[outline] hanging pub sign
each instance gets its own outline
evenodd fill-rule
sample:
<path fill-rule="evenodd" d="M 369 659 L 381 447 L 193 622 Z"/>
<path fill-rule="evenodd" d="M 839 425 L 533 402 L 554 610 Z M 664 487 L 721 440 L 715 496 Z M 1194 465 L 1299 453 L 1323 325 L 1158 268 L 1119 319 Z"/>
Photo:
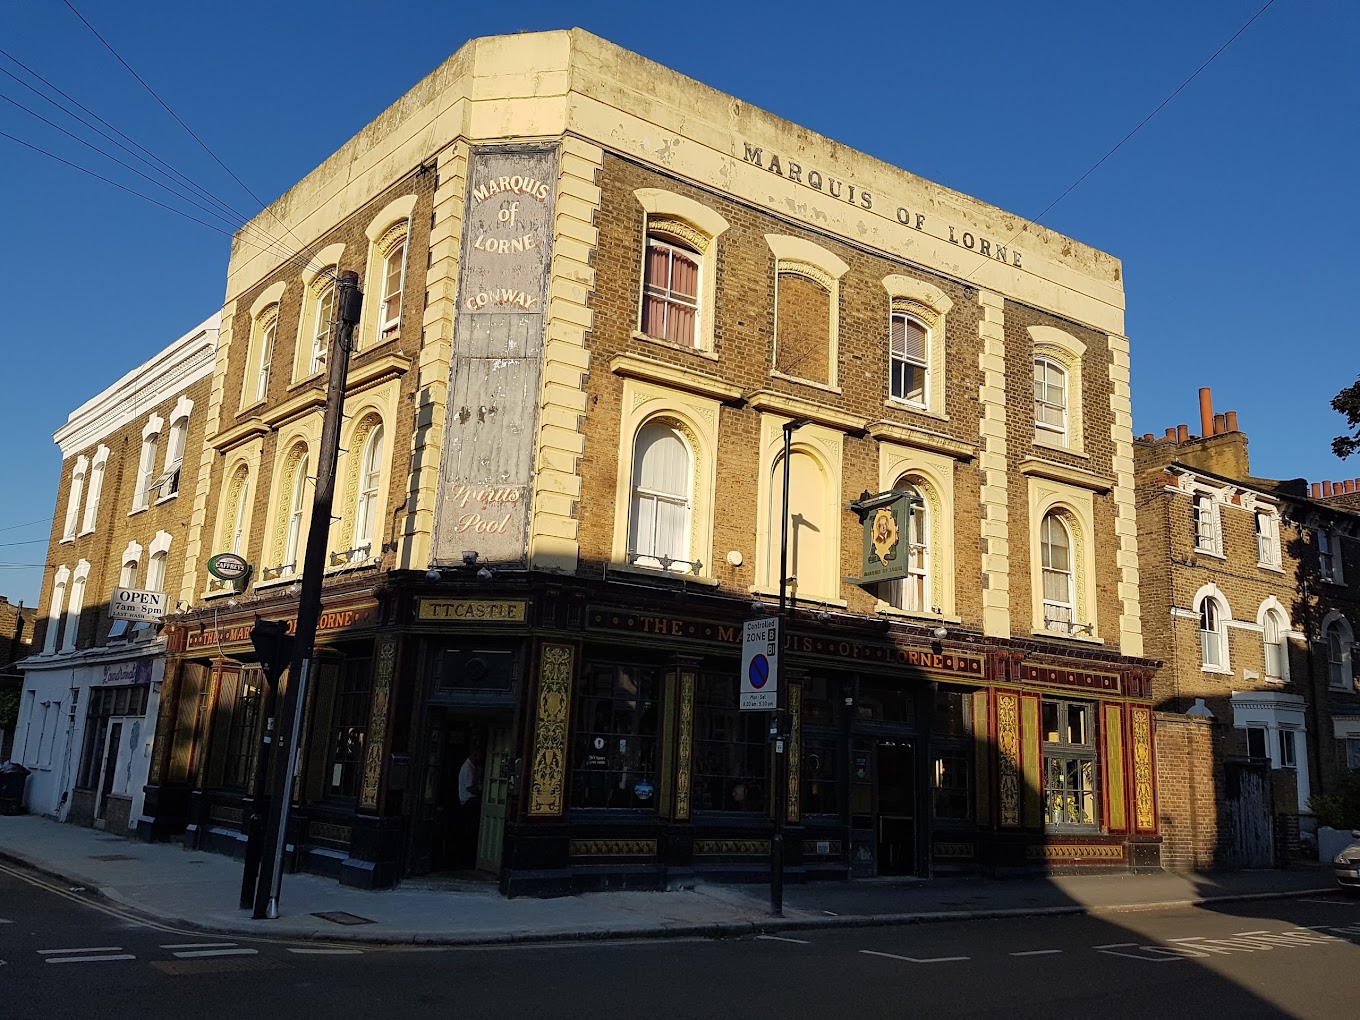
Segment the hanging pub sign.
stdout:
<path fill-rule="evenodd" d="M 863 528 L 863 550 L 861 576 L 857 583 L 866 584 L 899 579 L 909 575 L 911 516 L 919 498 L 907 492 L 890 491 L 871 496 L 867 492 L 849 507 L 859 515 Z"/>

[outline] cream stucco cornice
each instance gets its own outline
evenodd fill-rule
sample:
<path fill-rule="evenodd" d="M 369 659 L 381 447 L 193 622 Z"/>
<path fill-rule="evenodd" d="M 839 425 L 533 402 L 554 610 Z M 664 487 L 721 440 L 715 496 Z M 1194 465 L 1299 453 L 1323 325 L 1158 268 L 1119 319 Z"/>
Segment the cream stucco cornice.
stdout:
<path fill-rule="evenodd" d="M 809 400 L 773 390 L 760 390 L 748 396 L 748 404 L 753 410 L 783 415 L 790 418 L 807 418 L 816 423 L 845 433 L 864 433 L 868 425 L 867 418 Z"/>
<path fill-rule="evenodd" d="M 866 429 L 873 439 L 898 443 L 951 457 L 961 461 L 972 461 L 977 455 L 977 444 L 967 442 L 925 430 L 885 420 L 870 422 Z"/>
<path fill-rule="evenodd" d="M 207 439 L 209 444 L 213 448 L 224 453 L 241 445 L 256 437 L 268 433 L 269 427 L 261 417 L 253 416 Z"/>
<path fill-rule="evenodd" d="M 610 360 L 610 372 L 625 378 L 631 378 L 677 389 L 729 403 L 739 402 L 744 394 L 741 388 L 709 374 L 634 355 L 618 354 Z"/>
<path fill-rule="evenodd" d="M 1083 469 L 1036 457 L 1031 457 L 1020 461 L 1019 468 L 1021 473 L 1027 476 L 1044 478 L 1087 489 L 1100 494 L 1109 493 L 1113 488 L 1114 482 L 1110 479 Z"/>
<path fill-rule="evenodd" d="M 372 361 L 350 370 L 347 377 L 346 390 L 347 394 L 353 394 L 406 374 L 411 366 L 411 359 L 399 354 L 392 354 Z"/>
<path fill-rule="evenodd" d="M 314 383 L 275 407 L 264 412 L 262 417 L 265 424 L 274 429 L 293 421 L 315 408 L 324 407 L 326 402 L 326 392 L 319 383 Z"/>
<path fill-rule="evenodd" d="M 210 375 L 214 369 L 221 317 L 217 313 L 126 374 L 114 384 L 73 411 L 64 425 L 54 432 L 54 440 L 61 450 L 63 459 L 106 437 L 139 417 L 143 417 L 160 402 Z"/>

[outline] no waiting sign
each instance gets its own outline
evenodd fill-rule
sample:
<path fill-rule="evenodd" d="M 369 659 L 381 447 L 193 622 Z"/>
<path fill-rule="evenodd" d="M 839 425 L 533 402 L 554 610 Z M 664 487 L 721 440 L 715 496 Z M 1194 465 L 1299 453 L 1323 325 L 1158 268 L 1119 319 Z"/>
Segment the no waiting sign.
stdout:
<path fill-rule="evenodd" d="M 771 711 L 777 709 L 778 675 L 778 660 L 780 644 L 780 620 L 776 618 L 762 618 L 746 621 L 744 627 L 741 678 L 740 711 Z"/>

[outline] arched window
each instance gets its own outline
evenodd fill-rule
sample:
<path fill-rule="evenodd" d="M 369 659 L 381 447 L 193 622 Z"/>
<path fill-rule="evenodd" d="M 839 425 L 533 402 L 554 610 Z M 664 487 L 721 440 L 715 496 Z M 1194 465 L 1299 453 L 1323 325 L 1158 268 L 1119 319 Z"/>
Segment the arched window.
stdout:
<path fill-rule="evenodd" d="M 383 462 L 383 448 L 384 438 L 382 424 L 377 424 L 371 431 L 365 444 L 361 460 L 356 503 L 352 560 L 361 562 L 374 555 L 374 532 L 379 506 L 380 484 Z"/>
<path fill-rule="evenodd" d="M 652 231 L 648 234 L 644 275 L 642 321 L 642 331 L 648 335 L 689 347 L 697 346 L 702 256 L 693 248 L 668 235 Z"/>
<path fill-rule="evenodd" d="M 929 358 L 929 331 L 924 324 L 904 312 L 894 311 L 891 318 L 890 335 L 890 352 L 891 398 L 925 407 L 929 390 L 928 372 Z"/>
<path fill-rule="evenodd" d="M 1064 446 L 1068 445 L 1069 422 L 1068 409 L 1068 380 L 1066 370 L 1056 362 L 1045 357 L 1037 357 L 1034 361 L 1034 408 L 1037 439 Z"/>
<path fill-rule="evenodd" d="M 402 306 L 405 274 L 407 242 L 404 236 L 387 254 L 383 263 L 383 288 L 380 313 L 379 334 L 381 340 L 398 331 Z"/>
<path fill-rule="evenodd" d="M 1264 652 L 1265 678 L 1281 682 L 1288 677 L 1285 639 L 1284 634 L 1286 628 L 1279 613 L 1274 610 L 1267 610 L 1262 617 Z"/>
<path fill-rule="evenodd" d="M 144 435 L 139 466 L 137 487 L 134 503 L 134 509 L 143 509 L 149 505 L 156 476 L 156 465 L 159 442 L 159 429 Z"/>
<path fill-rule="evenodd" d="M 159 489 L 161 497 L 176 494 L 180 489 L 183 459 L 187 440 L 188 418 L 184 416 L 175 420 L 171 427 L 167 446 L 165 466 Z"/>
<path fill-rule="evenodd" d="M 1348 623 L 1342 618 L 1335 618 L 1327 624 L 1324 634 L 1327 649 L 1329 686 L 1335 689 L 1349 689 L 1353 683 L 1352 656 L 1352 636 Z"/>
<path fill-rule="evenodd" d="M 44 654 L 51 654 L 56 651 L 63 610 L 65 606 L 67 589 L 70 573 L 69 568 L 62 566 L 56 574 L 48 613 L 46 634 L 44 640 Z"/>
<path fill-rule="evenodd" d="M 1223 625 L 1221 607 L 1213 597 L 1205 597 L 1201 604 L 1199 614 L 1199 628 L 1201 648 L 1202 668 L 1220 670 L 1225 667 L 1226 662 Z"/>
<path fill-rule="evenodd" d="M 227 537 L 229 551 L 238 555 L 243 553 L 245 520 L 247 507 L 248 481 L 248 475 L 243 471 L 232 507 Z"/>
<path fill-rule="evenodd" d="M 1057 514 L 1049 513 L 1042 519 L 1040 533 L 1044 628 L 1062 634 L 1071 634 L 1076 623 L 1073 577 L 1073 552 L 1070 532 Z"/>
<path fill-rule="evenodd" d="M 255 372 L 254 401 L 262 401 L 267 397 L 269 386 L 271 365 L 273 357 L 278 323 L 278 313 L 276 307 L 269 315 L 260 331 L 258 361 Z"/>
<path fill-rule="evenodd" d="M 677 430 L 664 422 L 653 421 L 642 426 L 635 439 L 629 533 L 629 561 L 642 565 L 686 572 L 691 570 L 689 547 L 691 528 L 692 455 L 687 442 Z"/>
<path fill-rule="evenodd" d="M 308 376 L 324 369 L 329 349 L 332 328 L 337 316 L 337 289 L 335 281 L 338 266 L 331 266 L 319 273 L 313 307 L 311 347 Z"/>
<path fill-rule="evenodd" d="M 1197 550 L 1221 556 L 1223 552 L 1220 517 L 1217 505 L 1212 496 L 1205 494 L 1195 496 L 1193 506 L 1194 512 L 1195 546 Z"/>
<path fill-rule="evenodd" d="M 288 513 L 283 566 L 287 573 L 296 573 L 300 568 L 299 562 L 300 542 L 302 536 L 308 475 L 308 457 L 304 455 L 298 464 L 292 480 Z"/>
<path fill-rule="evenodd" d="M 917 488 L 906 479 L 902 479 L 893 487 L 896 491 L 908 493 L 916 499 L 911 509 L 909 533 L 906 537 L 907 562 L 908 576 L 890 583 L 889 603 L 896 608 L 914 612 L 927 612 L 931 610 L 933 599 L 930 584 L 930 569 L 928 539 L 930 532 L 925 502 Z"/>
<path fill-rule="evenodd" d="M 154 553 L 149 561 L 146 582 L 146 590 L 153 592 L 162 592 L 164 589 L 166 569 L 168 554 L 167 550 Z"/>
<path fill-rule="evenodd" d="M 83 611 L 89 564 L 81 561 L 82 569 L 78 569 L 72 581 L 62 643 L 62 651 L 74 650 L 79 633 L 81 616 Z"/>
<path fill-rule="evenodd" d="M 63 540 L 75 538 L 81 499 L 89 461 L 82 455 L 77 461 L 73 470 L 68 497 L 68 503 L 63 530 Z"/>
<path fill-rule="evenodd" d="M 1258 562 L 1264 566 L 1279 567 L 1281 563 L 1281 555 L 1279 535 L 1279 520 L 1274 514 L 1264 511 L 1257 511 L 1254 517 L 1258 551 Z"/>
<path fill-rule="evenodd" d="M 101 444 L 96 453 L 91 472 L 81 529 L 83 534 L 95 531 L 105 474 L 106 463 L 110 450 Z"/>

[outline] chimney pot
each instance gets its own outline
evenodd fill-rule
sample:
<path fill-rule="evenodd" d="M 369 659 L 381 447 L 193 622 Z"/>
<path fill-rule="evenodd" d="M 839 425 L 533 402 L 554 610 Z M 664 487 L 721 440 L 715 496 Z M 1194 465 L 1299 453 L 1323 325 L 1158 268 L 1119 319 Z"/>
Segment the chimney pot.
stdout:
<path fill-rule="evenodd" d="M 1181 424 L 1177 426 L 1176 438 L 1178 444 L 1181 444 L 1189 442 L 1188 424 Z"/>
<path fill-rule="evenodd" d="M 1322 495 L 1325 498 L 1331 497 L 1333 493 L 1333 484 L 1329 481 L 1324 481 L 1321 483 Z"/>
<path fill-rule="evenodd" d="M 1143 435 L 1143 440 L 1146 442 L 1152 442 L 1154 438 L 1154 433 L 1149 432 Z"/>
<path fill-rule="evenodd" d="M 1240 431 L 1238 423 L 1237 411 L 1228 411 L 1226 414 L 1226 430 L 1231 433 Z"/>
<path fill-rule="evenodd" d="M 1226 415 L 1219 413 L 1213 415 L 1213 434 L 1218 435 L 1226 433 L 1227 429 L 1226 424 Z"/>
<path fill-rule="evenodd" d="M 1163 439 L 1175 441 L 1177 435 L 1175 427 L 1167 427 Z"/>
<path fill-rule="evenodd" d="M 1321 498 L 1322 492 L 1321 482 L 1313 482 L 1311 485 L 1311 492 L 1313 499 Z"/>
<path fill-rule="evenodd" d="M 1355 493 L 1356 489 L 1354 480 L 1349 479 L 1344 481 L 1343 486 L 1344 492 L 1347 494 Z"/>
<path fill-rule="evenodd" d="M 1202 434 L 1206 437 L 1214 434 L 1214 418 L 1212 406 L 1211 388 L 1202 386 L 1199 390 L 1199 398 Z"/>

